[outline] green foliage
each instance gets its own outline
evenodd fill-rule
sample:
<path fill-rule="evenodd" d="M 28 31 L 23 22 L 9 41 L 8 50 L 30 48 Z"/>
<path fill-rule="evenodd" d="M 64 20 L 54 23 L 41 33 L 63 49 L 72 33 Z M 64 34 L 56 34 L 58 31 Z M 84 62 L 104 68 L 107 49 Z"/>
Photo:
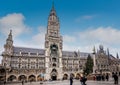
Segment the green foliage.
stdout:
<path fill-rule="evenodd" d="M 93 60 L 90 55 L 88 55 L 87 60 L 86 64 L 85 62 L 84 74 L 85 75 L 87 75 L 93 72 Z"/>

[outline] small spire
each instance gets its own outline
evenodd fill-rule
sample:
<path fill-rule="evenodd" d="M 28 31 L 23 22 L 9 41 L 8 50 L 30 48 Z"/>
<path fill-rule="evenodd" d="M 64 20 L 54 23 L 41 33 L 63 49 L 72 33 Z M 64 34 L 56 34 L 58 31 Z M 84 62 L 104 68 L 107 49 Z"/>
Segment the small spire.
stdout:
<path fill-rule="evenodd" d="M 7 41 L 8 40 L 12 40 L 12 30 L 10 28 L 10 33 L 9 33 Z"/>
<path fill-rule="evenodd" d="M 116 57 L 118 60 L 119 58 L 119 56 L 117 52 Z"/>
<path fill-rule="evenodd" d="M 11 29 L 7 39 L 6 40 L 6 45 L 8 45 L 12 46 L 13 44 L 12 35 L 12 31 Z"/>
<path fill-rule="evenodd" d="M 107 48 L 107 54 L 109 58 L 109 48 Z"/>
<path fill-rule="evenodd" d="M 93 48 L 93 54 L 97 53 L 96 52 L 95 45 Z"/>
<path fill-rule="evenodd" d="M 10 34 L 8 35 L 12 35 L 12 30 L 10 28 Z"/>
<path fill-rule="evenodd" d="M 109 48 L 107 48 L 107 52 L 108 60 L 108 66 L 110 63 L 110 59 Z"/>

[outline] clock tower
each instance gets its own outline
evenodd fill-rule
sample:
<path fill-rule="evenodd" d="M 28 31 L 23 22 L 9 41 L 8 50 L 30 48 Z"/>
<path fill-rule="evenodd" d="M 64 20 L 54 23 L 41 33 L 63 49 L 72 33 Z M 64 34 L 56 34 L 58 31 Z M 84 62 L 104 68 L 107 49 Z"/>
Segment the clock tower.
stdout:
<path fill-rule="evenodd" d="M 60 25 L 59 20 L 56 14 L 55 8 L 54 7 L 54 3 L 53 5 L 48 18 L 47 33 L 45 35 L 45 60 L 46 64 L 45 65 L 46 69 L 46 73 L 45 77 L 47 77 L 44 79 L 51 79 L 53 80 L 62 79 L 62 74 L 61 76 L 62 72 L 62 66 L 63 68 L 62 63 L 62 41 L 63 43 L 62 38 L 62 36 L 60 34 Z"/>

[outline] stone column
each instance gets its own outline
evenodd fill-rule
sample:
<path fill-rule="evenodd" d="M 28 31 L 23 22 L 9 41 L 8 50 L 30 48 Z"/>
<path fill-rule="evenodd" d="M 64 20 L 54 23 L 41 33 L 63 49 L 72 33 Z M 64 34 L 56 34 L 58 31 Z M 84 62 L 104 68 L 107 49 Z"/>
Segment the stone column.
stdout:
<path fill-rule="evenodd" d="M 30 76 L 26 76 L 27 80 L 28 83 L 28 77 Z"/>
<path fill-rule="evenodd" d="M 35 78 L 36 76 L 35 80 L 36 79 L 37 82 L 37 76 L 36 74 Z"/>
<path fill-rule="evenodd" d="M 95 53 L 93 53 L 93 74 L 97 73 L 95 72 L 97 68 L 96 64 L 96 60 Z"/>

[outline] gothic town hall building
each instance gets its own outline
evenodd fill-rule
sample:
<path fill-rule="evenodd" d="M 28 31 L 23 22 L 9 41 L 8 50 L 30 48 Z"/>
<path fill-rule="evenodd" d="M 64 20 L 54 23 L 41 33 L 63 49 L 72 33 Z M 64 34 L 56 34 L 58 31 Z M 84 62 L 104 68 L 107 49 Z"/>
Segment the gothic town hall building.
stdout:
<path fill-rule="evenodd" d="M 62 50 L 63 46 L 63 39 L 61 35 L 60 34 L 60 23 L 54 7 L 54 5 L 51 10 L 48 18 L 47 31 L 45 35 L 45 44 L 44 42 L 45 48 L 43 49 L 38 49 L 27 47 L 29 48 L 23 47 L 18 47 L 13 45 L 12 32 L 11 30 L 10 32 L 7 39 L 6 38 L 6 43 L 4 46 L 4 50 L 2 54 L 3 57 L 2 64 L 4 66 L 8 69 L 6 72 L 6 81 L 19 81 L 23 80 L 28 81 L 32 80 L 33 81 L 38 81 L 43 79 L 46 80 L 52 79 L 50 80 L 68 79 L 71 73 L 72 74 L 77 78 L 80 74 L 83 73 L 83 69 L 85 65 L 88 55 L 91 55 L 94 61 L 94 66 L 93 70 L 96 72 L 101 72 L 99 71 L 106 72 L 119 72 L 119 59 L 118 59 L 114 57 L 109 54 L 110 58 L 109 58 L 107 52 L 106 54 L 102 46 L 100 44 L 100 48 L 98 52 L 95 52 L 93 53 L 75 52 L 64 51 Z M 109 66 L 112 65 L 111 67 Z"/>

